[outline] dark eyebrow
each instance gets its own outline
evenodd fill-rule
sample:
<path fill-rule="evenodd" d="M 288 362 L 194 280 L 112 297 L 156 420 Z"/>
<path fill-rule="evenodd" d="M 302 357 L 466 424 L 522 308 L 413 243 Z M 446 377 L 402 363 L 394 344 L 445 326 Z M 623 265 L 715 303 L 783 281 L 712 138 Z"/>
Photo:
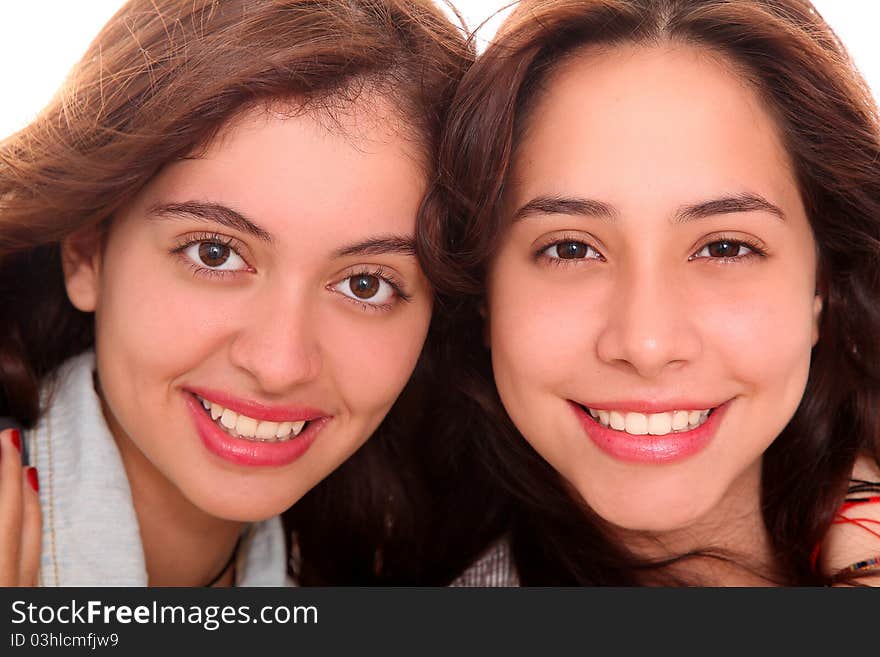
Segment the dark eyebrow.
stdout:
<path fill-rule="evenodd" d="M 189 201 L 191 202 L 158 204 L 151 207 L 149 211 L 156 218 L 170 217 L 175 218 L 188 218 L 216 223 L 243 233 L 249 234 L 267 243 L 271 244 L 273 240 L 270 234 L 240 213 L 224 205 L 215 203 Z"/>
<path fill-rule="evenodd" d="M 415 243 L 412 238 L 394 235 L 389 235 L 370 238 L 357 243 L 342 247 L 335 252 L 335 257 L 358 256 L 367 256 L 389 254 L 398 254 L 410 256 L 415 256 Z"/>
<path fill-rule="evenodd" d="M 597 200 L 581 198 L 554 196 L 538 196 L 519 208 L 513 215 L 513 222 L 532 216 L 542 214 L 559 214 L 588 216 L 606 219 L 614 219 L 619 215 L 612 206 Z"/>
<path fill-rule="evenodd" d="M 744 193 L 738 195 L 720 198 L 681 207 L 675 212 L 673 223 L 684 223 L 723 214 L 762 211 L 772 214 L 784 221 L 786 216 L 781 209 L 758 194 Z M 514 213 L 513 222 L 535 215 L 554 214 L 594 217 L 607 220 L 614 220 L 620 215 L 612 205 L 593 199 L 555 196 L 538 196 L 521 207 Z"/>
<path fill-rule="evenodd" d="M 758 211 L 763 211 L 774 215 L 784 221 L 786 216 L 781 209 L 758 194 L 745 193 L 734 196 L 725 197 L 695 204 L 682 207 L 675 214 L 674 222 L 681 223 L 697 220 L 717 215 Z"/>

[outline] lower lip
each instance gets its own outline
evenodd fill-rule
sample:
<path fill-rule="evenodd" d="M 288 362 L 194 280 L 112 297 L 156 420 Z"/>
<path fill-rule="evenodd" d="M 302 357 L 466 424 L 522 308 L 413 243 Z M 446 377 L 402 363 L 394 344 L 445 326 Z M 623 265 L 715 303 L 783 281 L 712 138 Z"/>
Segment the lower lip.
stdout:
<path fill-rule="evenodd" d="M 205 411 L 200 401 L 191 393 L 184 393 L 187 406 L 195 422 L 196 429 L 203 443 L 208 450 L 223 459 L 236 465 L 253 466 L 284 466 L 297 460 L 308 450 L 320 430 L 328 422 L 329 418 L 310 421 L 304 431 L 296 437 L 280 442 L 265 442 L 234 438 L 218 427 Z"/>
<path fill-rule="evenodd" d="M 587 435 L 599 449 L 617 460 L 629 462 L 663 464 L 679 461 L 689 457 L 701 451 L 711 442 L 730 403 L 729 401 L 714 409 L 705 422 L 698 427 L 689 431 L 673 433 L 660 436 L 648 434 L 637 436 L 603 426 L 578 404 L 570 402 Z"/>

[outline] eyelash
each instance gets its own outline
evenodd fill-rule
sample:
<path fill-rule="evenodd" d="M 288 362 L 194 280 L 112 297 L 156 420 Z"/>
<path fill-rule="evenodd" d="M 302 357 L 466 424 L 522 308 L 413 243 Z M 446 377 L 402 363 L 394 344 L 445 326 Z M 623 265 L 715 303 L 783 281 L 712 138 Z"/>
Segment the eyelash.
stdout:
<path fill-rule="evenodd" d="M 540 261 L 544 264 L 561 267 L 573 266 L 577 266 L 585 260 L 592 261 L 604 261 L 605 259 L 601 252 L 597 248 L 587 241 L 581 236 L 566 236 L 564 235 L 544 244 L 536 249 L 533 257 L 536 262 Z M 552 247 L 566 243 L 575 243 L 582 244 L 596 253 L 600 257 L 596 258 L 584 258 L 576 259 L 554 258 L 546 255 L 545 251 Z"/>
<path fill-rule="evenodd" d="M 761 258 L 766 257 L 767 253 L 763 244 L 756 240 L 742 237 L 731 237 L 719 235 L 701 245 L 688 259 L 689 261 L 700 260 L 706 260 L 718 264 L 730 264 L 750 260 L 755 257 Z M 600 250 L 582 237 L 570 237 L 564 236 L 546 243 L 536 249 L 534 253 L 534 261 L 541 261 L 545 264 L 564 267 L 569 266 L 577 266 L 585 261 L 606 261 Z M 545 251 L 552 247 L 567 243 L 573 243 L 582 244 L 596 253 L 598 257 L 594 258 L 578 258 L 574 259 L 556 258 L 545 255 Z M 727 242 L 735 246 L 744 246 L 751 252 L 741 256 L 713 258 L 709 257 L 699 257 L 695 255 L 707 247 L 720 242 Z"/>
<path fill-rule="evenodd" d="M 391 286 L 396 298 L 404 302 L 410 302 L 413 297 L 404 290 L 403 284 L 394 273 L 381 266 L 362 266 L 356 268 L 328 285 L 328 289 L 338 294 L 345 300 L 367 312 L 387 312 L 395 305 L 394 300 L 381 304 L 372 304 L 355 299 L 335 290 L 335 286 L 348 279 L 360 276 L 372 276 L 381 279 Z"/>
<path fill-rule="evenodd" d="M 250 264 L 241 252 L 243 250 L 239 242 L 235 238 L 217 233 L 209 232 L 192 234 L 182 237 L 170 252 L 180 258 L 183 263 L 190 268 L 195 277 L 224 279 L 245 273 L 249 273 L 253 270 L 221 270 L 199 265 L 184 254 L 189 247 L 199 244 L 218 244 L 230 249 L 251 269 Z"/>
<path fill-rule="evenodd" d="M 740 237 L 726 236 L 722 234 L 714 237 L 702 245 L 689 257 L 689 261 L 700 260 L 706 260 L 721 265 L 749 261 L 755 258 L 761 258 L 766 257 L 767 253 L 763 244 L 756 239 L 744 237 Z M 714 258 L 710 257 L 696 257 L 696 253 L 698 253 L 707 247 L 722 242 L 726 242 L 736 246 L 743 246 L 749 249 L 751 252 L 740 256 Z"/>
<path fill-rule="evenodd" d="M 230 249 L 250 267 L 250 265 L 241 253 L 241 248 L 235 238 L 215 233 L 196 233 L 180 239 L 171 252 L 182 260 L 184 264 L 190 268 L 194 276 L 206 278 L 218 278 L 222 279 L 250 272 L 241 270 L 223 270 L 200 266 L 183 253 L 190 247 L 197 244 L 220 244 Z M 381 279 L 391 287 L 396 297 L 404 302 L 410 302 L 413 297 L 404 290 L 404 285 L 395 274 L 381 266 L 364 266 L 351 271 L 345 276 L 328 285 L 328 289 L 337 293 L 345 299 L 366 311 L 381 312 L 390 310 L 394 306 L 394 301 L 381 304 L 369 303 L 357 300 L 335 291 L 333 287 L 350 278 L 361 276 L 373 276 Z"/>

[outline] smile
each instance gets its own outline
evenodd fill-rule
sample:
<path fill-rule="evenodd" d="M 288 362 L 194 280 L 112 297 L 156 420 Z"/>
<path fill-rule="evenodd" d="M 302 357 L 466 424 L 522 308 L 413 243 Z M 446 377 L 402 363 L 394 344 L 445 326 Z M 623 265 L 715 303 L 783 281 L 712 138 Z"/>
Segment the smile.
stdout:
<path fill-rule="evenodd" d="M 184 391 L 184 402 L 194 422 L 196 431 L 206 449 L 224 460 L 239 466 L 270 466 L 281 467 L 294 462 L 304 455 L 333 418 L 321 409 L 299 406 L 268 406 L 260 402 L 241 399 L 216 390 L 199 390 L 189 389 Z"/>
<path fill-rule="evenodd" d="M 678 410 L 667 412 L 646 414 L 639 412 L 595 409 L 588 407 L 582 407 L 604 427 L 634 435 L 655 435 L 660 436 L 672 433 L 684 432 L 696 429 L 707 421 L 712 409 L 694 410 Z"/>
<path fill-rule="evenodd" d="M 196 395 L 203 407 L 217 426 L 232 437 L 241 439 L 265 442 L 282 442 L 298 436 L 308 424 L 308 420 L 294 420 L 277 422 L 266 420 L 259 420 L 234 411 L 219 404 Z"/>
<path fill-rule="evenodd" d="M 732 400 L 716 405 L 700 408 L 688 408 L 689 404 L 684 403 L 677 409 L 650 413 L 647 404 L 632 403 L 628 409 L 624 404 L 616 405 L 615 410 L 599 408 L 569 401 L 587 437 L 602 451 L 616 460 L 627 462 L 660 464 L 676 462 L 694 455 L 707 448 L 714 438 Z"/>

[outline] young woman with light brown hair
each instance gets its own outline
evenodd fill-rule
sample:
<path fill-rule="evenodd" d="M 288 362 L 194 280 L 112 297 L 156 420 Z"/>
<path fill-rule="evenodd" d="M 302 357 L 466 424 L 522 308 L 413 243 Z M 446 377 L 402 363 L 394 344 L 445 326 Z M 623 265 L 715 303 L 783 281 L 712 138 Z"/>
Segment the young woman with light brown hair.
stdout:
<path fill-rule="evenodd" d="M 415 536 L 420 487 L 410 468 L 413 386 L 395 403 L 416 370 L 431 318 L 432 294 L 416 258 L 415 230 L 422 197 L 433 172 L 440 125 L 457 81 L 473 59 L 462 35 L 430 0 L 355 0 L 351 2 L 131 0 L 109 21 L 48 107 L 28 126 L 0 144 L 0 303 L 5 311 L 0 337 L 0 415 L 14 419 L 25 431 L 6 430 L 0 439 L 0 583 L 59 585 L 279 585 L 291 574 L 300 584 L 424 581 Z M 23 472 L 18 455 L 26 447 L 29 469 Z"/>

